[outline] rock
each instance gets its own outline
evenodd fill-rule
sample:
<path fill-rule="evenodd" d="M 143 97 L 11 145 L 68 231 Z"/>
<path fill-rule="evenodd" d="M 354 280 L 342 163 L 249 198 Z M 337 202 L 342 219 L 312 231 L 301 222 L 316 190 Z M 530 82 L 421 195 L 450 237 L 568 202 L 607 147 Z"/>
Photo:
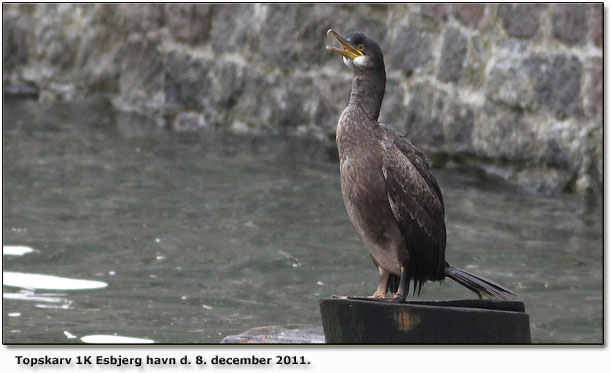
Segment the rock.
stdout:
<path fill-rule="evenodd" d="M 446 150 L 455 154 L 463 152 L 473 152 L 473 134 L 475 118 L 475 113 L 472 107 L 464 104 L 452 103 L 448 109 L 445 117 L 444 118 L 444 130 L 446 142 Z"/>
<path fill-rule="evenodd" d="M 430 37 L 429 33 L 420 30 L 414 27 L 402 27 L 397 33 L 392 45 L 389 58 L 392 67 L 402 70 L 408 74 L 410 74 L 419 67 L 427 66 L 430 62 L 432 58 L 430 48 Z"/>
<path fill-rule="evenodd" d="M 531 88 L 531 81 L 527 72 L 522 69 L 511 66 L 493 66 L 490 72 L 489 78 L 486 83 L 486 96 L 490 99 L 507 105 L 515 108 L 524 109 L 531 107 L 533 100 L 533 92 Z"/>
<path fill-rule="evenodd" d="M 534 81 L 534 95 L 537 102 L 553 112 L 557 119 L 579 114 L 581 108 L 579 96 L 581 84 L 582 66 L 578 58 L 574 56 L 560 54 L 551 56 L 543 55 L 537 55 L 528 58 L 523 61 L 523 65 L 527 70 L 530 76 Z"/>
<path fill-rule="evenodd" d="M 485 84 L 485 94 L 488 99 L 521 110 L 529 109 L 533 108 L 534 98 L 534 91 L 531 77 L 528 70 L 522 66 L 521 61 L 517 52 L 526 47 L 523 41 L 518 39 L 506 39 L 497 51 L 496 56 L 488 75 L 488 78 Z"/>
<path fill-rule="evenodd" d="M 405 101 L 405 91 L 398 79 L 388 78 L 387 81 L 385 98 L 383 102 L 380 114 L 379 121 L 389 125 L 404 134 L 407 130 L 407 117 Z"/>
<path fill-rule="evenodd" d="M 114 26 L 127 33 L 140 32 L 145 32 L 154 31 L 165 26 L 166 18 L 166 6 L 163 4 L 154 4 L 141 4 L 136 7 L 125 4 L 115 7 L 109 4 L 102 4 L 98 12 L 93 12 L 93 22 L 102 25 L 107 25 L 111 30 Z M 121 17 L 117 17 L 117 14 L 121 14 Z"/>
<path fill-rule="evenodd" d="M 532 161 L 535 157 L 537 150 L 537 137 L 535 126 L 528 120 L 523 111 L 517 111 L 509 108 L 499 107 L 487 102 L 478 112 L 473 133 L 474 138 L 473 145 L 475 153 L 484 158 L 496 160 L 500 164 L 508 161 L 520 164 Z"/>
<path fill-rule="evenodd" d="M 468 48 L 468 40 L 458 29 L 451 27 L 446 30 L 442 47 L 441 57 L 437 71 L 437 78 L 445 82 L 456 82 L 460 78 Z"/>
<path fill-rule="evenodd" d="M 207 126 L 206 120 L 201 113 L 191 112 L 180 112 L 174 119 L 171 125 L 171 129 L 181 132 L 184 131 L 194 131 Z"/>
<path fill-rule="evenodd" d="M 251 4 L 214 4 L 212 7 L 213 16 L 212 27 L 210 33 L 210 42 L 213 49 L 216 53 L 231 53 L 239 51 L 248 55 L 252 53 L 258 47 L 258 31 L 255 22 L 255 15 L 259 5 Z"/>
<path fill-rule="evenodd" d="M 296 46 L 298 31 L 298 26 L 300 22 L 303 5 L 279 4 L 268 5 L 265 19 L 261 32 L 261 40 L 259 46 L 259 51 L 262 57 L 271 64 L 279 68 L 286 69 L 298 62 L 298 49 Z"/>
<path fill-rule="evenodd" d="M 471 35 L 469 42 L 470 46 L 468 55 L 467 56 L 463 73 L 462 73 L 465 83 L 476 89 L 478 89 L 484 86 L 487 78 L 487 63 L 490 58 L 490 48 L 485 44 L 485 40 L 479 34 Z"/>
<path fill-rule="evenodd" d="M 484 15 L 486 6 L 485 4 L 453 4 L 452 7 L 453 13 L 457 20 L 466 26 L 477 27 Z"/>
<path fill-rule="evenodd" d="M 310 69 L 315 69 L 319 66 L 335 56 L 330 53 L 318 53 L 313 51 L 324 51 L 325 42 L 332 43 L 338 43 L 331 37 L 327 38 L 326 33 L 329 28 L 337 29 L 338 32 L 343 33 L 351 31 L 350 26 L 336 21 L 350 18 L 346 13 L 341 11 L 335 7 L 325 4 L 320 4 L 320 6 L 312 7 L 308 6 L 301 9 L 302 15 L 302 20 L 297 34 L 289 36 L 288 44 L 293 44 L 296 54 L 297 65 L 301 68 Z"/>
<path fill-rule="evenodd" d="M 586 13 L 588 5 L 584 4 L 556 4 L 552 15 L 553 33 L 557 39 L 567 44 L 573 45 L 584 43 L 587 32 L 587 15 Z"/>
<path fill-rule="evenodd" d="M 587 115 L 598 120 L 602 120 L 603 104 L 603 61 L 601 57 L 592 57 L 586 61 L 585 71 L 584 110 Z"/>
<path fill-rule="evenodd" d="M 178 51 L 172 51 L 167 54 L 164 68 L 163 79 L 163 88 L 165 103 L 184 109 L 202 111 L 212 105 L 213 92 L 212 81 L 209 76 L 211 60 L 200 58 Z"/>
<path fill-rule="evenodd" d="M 549 166 L 558 168 L 565 169 L 569 168 L 569 160 L 566 151 L 561 148 L 557 140 L 552 138 L 553 139 L 548 140 L 542 159 L 545 164 Z"/>
<path fill-rule="evenodd" d="M 313 82 L 311 77 L 298 75 L 293 77 L 286 86 L 280 86 L 280 88 L 272 88 L 272 96 L 275 100 L 273 106 L 271 124 L 283 127 L 295 127 L 307 124 L 310 119 L 310 113 L 308 109 L 308 101 L 316 94 L 312 88 Z"/>
<path fill-rule="evenodd" d="M 590 33 L 592 42 L 596 47 L 602 48 L 603 44 L 604 29 L 603 28 L 603 8 L 602 4 L 592 4 L 590 10 Z"/>
<path fill-rule="evenodd" d="M 210 31 L 212 27 L 212 12 L 213 6 L 209 4 L 168 4 L 166 9 L 168 30 L 176 39 L 192 44 L 199 44 L 207 42 L 210 37 Z"/>
<path fill-rule="evenodd" d="M 212 74 L 214 105 L 219 108 L 223 108 L 225 113 L 230 112 L 241 99 L 243 95 L 246 82 L 246 77 L 247 71 L 242 65 L 235 63 L 217 63 Z"/>
<path fill-rule="evenodd" d="M 447 94 L 430 86 L 422 84 L 414 87 L 410 90 L 409 104 L 407 108 L 406 129 L 406 134 L 416 146 L 431 147 L 440 147 L 444 142 L 443 120 L 446 107 Z"/>
<path fill-rule="evenodd" d="M 448 4 L 420 4 L 420 11 L 423 15 L 431 18 L 437 21 L 444 21 L 447 19 L 448 9 Z"/>
<path fill-rule="evenodd" d="M 122 62 L 120 71 L 119 88 L 120 96 L 115 102 L 124 108 L 129 107 L 140 107 L 157 109 L 164 104 L 162 95 L 164 82 L 164 68 L 163 57 L 158 48 L 158 41 L 145 38 L 143 39 L 135 39 L 130 41 L 124 45 L 120 53 Z"/>
<path fill-rule="evenodd" d="M 222 339 L 221 344 L 272 344 L 276 343 L 287 344 L 321 344 L 325 342 L 322 327 L 318 326 L 302 325 L 289 325 L 287 326 L 266 326 L 253 328 L 239 334 L 227 336 Z"/>
<path fill-rule="evenodd" d="M 500 4 L 498 7 L 498 14 L 502 21 L 503 27 L 508 34 L 512 36 L 524 38 L 529 38 L 535 35 L 539 28 L 539 21 L 542 5 L 538 4 Z"/>
<path fill-rule="evenodd" d="M 320 99 L 314 101 L 314 122 L 322 128 L 327 137 L 332 139 L 334 144 L 336 126 L 340 116 L 349 101 L 350 80 L 338 74 L 338 76 L 328 76 L 324 75 L 315 79 L 313 83 L 316 96 Z M 340 69 L 344 67 L 343 62 L 336 67 Z M 387 104 L 387 97 L 383 102 L 383 109 Z M 382 115 L 380 120 L 387 120 Z M 340 94 L 337 92 L 344 92 L 344 94 Z M 389 111 L 385 110 L 386 114 Z"/>
<path fill-rule="evenodd" d="M 3 66 L 4 68 L 27 64 L 28 62 L 29 50 L 27 36 L 27 31 L 30 27 L 27 17 L 22 17 L 17 14 L 3 13 L 2 34 Z"/>

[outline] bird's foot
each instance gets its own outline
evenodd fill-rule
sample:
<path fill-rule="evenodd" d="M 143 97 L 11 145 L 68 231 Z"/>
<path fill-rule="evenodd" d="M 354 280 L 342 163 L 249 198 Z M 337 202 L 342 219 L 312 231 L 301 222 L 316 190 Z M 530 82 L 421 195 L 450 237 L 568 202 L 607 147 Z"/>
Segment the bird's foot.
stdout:
<path fill-rule="evenodd" d="M 377 292 L 370 296 L 366 297 L 360 296 L 347 296 L 343 299 L 354 300 L 376 301 L 380 302 L 401 303 L 405 301 L 405 296 L 395 295 L 391 297 L 386 297 L 386 295 Z"/>
<path fill-rule="evenodd" d="M 405 302 L 406 296 L 407 295 L 395 294 L 391 297 L 385 297 L 378 300 L 383 301 L 390 303 L 401 303 Z"/>
<path fill-rule="evenodd" d="M 375 298 L 371 296 L 348 296 L 344 299 L 353 300 L 360 300 L 373 301 L 380 300 L 379 298 Z"/>

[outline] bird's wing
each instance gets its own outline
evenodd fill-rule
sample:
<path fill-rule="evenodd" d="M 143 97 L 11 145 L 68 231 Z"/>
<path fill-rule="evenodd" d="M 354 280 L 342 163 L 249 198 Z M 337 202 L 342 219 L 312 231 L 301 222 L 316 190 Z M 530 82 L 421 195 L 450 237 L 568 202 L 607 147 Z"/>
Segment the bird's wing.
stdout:
<path fill-rule="evenodd" d="M 444 257 L 446 238 L 443 201 L 438 184 L 431 172 L 426 156 L 403 136 L 390 128 L 384 127 L 386 131 L 385 151 L 383 165 L 383 173 L 386 183 L 387 194 L 391 209 L 406 243 L 410 258 L 410 263 L 407 269 L 410 275 L 415 281 L 414 292 L 418 288 L 428 279 L 442 279 L 445 266 L 445 257 Z"/>

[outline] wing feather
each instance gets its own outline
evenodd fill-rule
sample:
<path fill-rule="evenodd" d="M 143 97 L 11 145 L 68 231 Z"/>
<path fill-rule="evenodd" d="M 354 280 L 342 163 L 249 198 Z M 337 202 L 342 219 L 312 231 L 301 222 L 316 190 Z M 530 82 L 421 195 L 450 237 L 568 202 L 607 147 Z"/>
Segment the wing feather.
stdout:
<path fill-rule="evenodd" d="M 426 156 L 406 138 L 390 128 L 386 128 L 387 132 L 387 138 L 383 163 L 383 174 L 386 182 L 387 194 L 391 209 L 406 242 L 410 258 L 407 270 L 415 283 L 414 291 L 419 290 L 425 280 L 442 280 L 445 267 L 445 251 L 446 237 L 443 200 L 437 182 L 432 174 Z"/>

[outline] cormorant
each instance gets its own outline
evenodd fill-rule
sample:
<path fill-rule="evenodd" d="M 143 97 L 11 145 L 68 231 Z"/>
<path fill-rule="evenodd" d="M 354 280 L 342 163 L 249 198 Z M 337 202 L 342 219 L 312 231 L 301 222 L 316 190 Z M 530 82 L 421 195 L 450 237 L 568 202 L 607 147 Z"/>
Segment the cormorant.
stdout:
<path fill-rule="evenodd" d="M 345 64 L 351 68 L 354 74 L 350 99 L 337 124 L 336 138 L 340 159 L 341 191 L 348 215 L 363 243 L 368 249 L 379 272 L 378 288 L 370 299 L 377 299 L 403 303 L 409 291 L 410 281 L 414 282 L 413 293 L 420 292 L 423 283 L 427 281 L 441 281 L 448 277 L 476 293 L 480 297 L 503 298 L 514 293 L 492 281 L 449 265 L 445 260 L 446 236 L 443 199 L 438 183 L 431 172 L 427 157 L 404 136 L 397 131 L 377 121 L 385 90 L 386 76 L 382 50 L 376 42 L 362 32 L 351 32 L 344 38 L 331 29 L 327 31 L 341 43 L 342 48 L 325 47 L 341 55 Z M 386 299 L 387 291 L 395 292 L 394 296 Z"/>

